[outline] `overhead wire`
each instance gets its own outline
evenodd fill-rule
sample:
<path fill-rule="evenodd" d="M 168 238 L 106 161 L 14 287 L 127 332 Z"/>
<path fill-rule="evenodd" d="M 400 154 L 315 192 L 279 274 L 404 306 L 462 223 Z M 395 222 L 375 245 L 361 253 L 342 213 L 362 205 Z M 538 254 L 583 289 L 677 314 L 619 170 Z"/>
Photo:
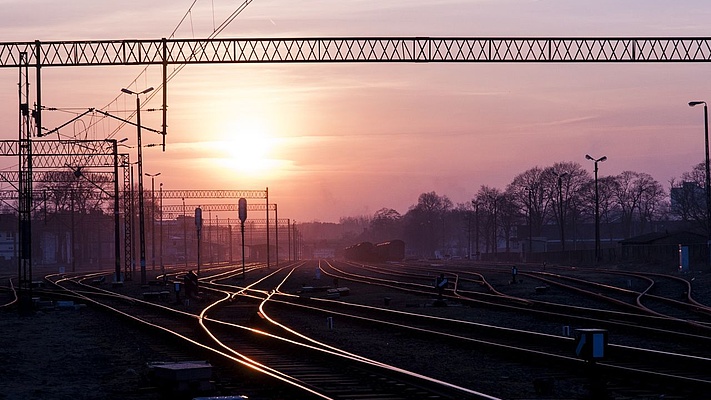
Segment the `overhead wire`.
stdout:
<path fill-rule="evenodd" d="M 208 36 L 207 40 L 214 39 L 232 23 L 244 10 L 248 6 L 255 0 L 244 0 L 242 4 L 227 17 L 218 27 L 214 28 L 214 1 L 213 4 L 213 32 Z M 198 0 L 194 0 L 181 20 L 171 34 L 170 37 L 172 40 L 180 27 L 187 18 L 190 18 L 191 30 L 194 40 L 194 31 L 192 21 L 192 11 Z M 166 78 L 166 82 L 171 81 L 174 77 L 178 75 L 187 64 L 179 64 Z M 146 97 L 144 104 L 148 103 L 163 87 L 162 83 Z M 120 123 L 106 138 L 113 138 L 126 123 Z M 132 82 L 129 86 L 135 84 L 141 76 L 145 76 L 148 66 L 146 66 Z M 108 104 L 103 108 L 106 108 L 123 96 L 123 94 L 119 94 Z M 128 119 L 134 118 L 138 110 L 133 110 L 127 118 Z M 194 50 L 190 57 L 196 55 Z"/>
<path fill-rule="evenodd" d="M 214 28 L 214 0 L 213 3 L 213 32 L 208 38 L 213 38 L 228 26 L 253 0 L 248 0 L 241 5 L 221 24 L 219 31 Z M 191 26 L 191 31 L 194 39 L 194 29 L 192 21 L 192 12 L 198 0 L 193 0 L 190 6 L 169 36 L 170 39 L 174 38 L 180 28 L 188 18 Z M 127 87 L 131 87 L 137 84 L 138 80 L 146 76 L 149 66 L 145 66 L 137 76 L 131 81 Z M 123 93 L 119 93 L 101 109 L 104 110 L 108 108 L 113 104 L 117 104 L 120 98 L 125 97 Z M 122 122 L 106 136 L 108 139 L 113 138 L 126 123 Z M 185 64 L 182 64 L 172 72 L 165 80 L 169 81 L 173 78 L 181 71 Z M 163 87 L 162 83 L 157 89 L 147 97 L 144 104 L 151 100 Z M 102 116 L 92 122 L 87 129 L 91 128 L 103 121 L 108 117 Z M 118 110 L 115 112 L 129 112 L 127 119 L 133 118 L 136 114 L 137 110 Z M 71 136 L 65 135 L 68 139 Z M 51 109 L 55 111 L 60 109 Z M 64 110 L 68 110 L 66 107 Z"/>

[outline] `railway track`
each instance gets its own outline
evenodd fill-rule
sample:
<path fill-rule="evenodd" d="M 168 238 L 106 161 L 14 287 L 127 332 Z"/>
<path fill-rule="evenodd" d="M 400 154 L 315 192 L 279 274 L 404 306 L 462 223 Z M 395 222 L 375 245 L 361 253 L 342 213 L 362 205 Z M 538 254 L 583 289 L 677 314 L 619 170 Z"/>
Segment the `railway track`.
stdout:
<path fill-rule="evenodd" d="M 274 383 L 264 385 L 257 390 L 263 396 L 266 387 L 278 388 L 275 393 L 268 394 L 276 398 L 288 393 L 297 398 L 343 398 L 384 399 L 435 398 L 446 399 L 464 398 L 477 399 L 496 399 L 491 396 L 384 364 L 348 354 L 344 352 L 303 343 L 249 326 L 254 320 L 242 318 L 229 307 L 232 293 L 222 290 L 210 295 L 211 298 L 223 296 L 207 306 L 198 314 L 184 312 L 168 306 L 154 303 L 96 288 L 83 282 L 96 279 L 93 275 L 76 279 L 54 277 L 52 281 L 75 297 L 90 301 L 96 306 L 120 314 L 126 318 L 196 347 L 212 355 L 238 365 L 254 374 L 261 374 L 261 381 L 273 379 Z M 208 313 L 215 313 L 218 317 L 207 317 Z"/>
<path fill-rule="evenodd" d="M 639 304 L 635 312 L 607 311 L 598 296 L 615 298 L 598 290 L 570 291 L 583 299 L 593 296 L 596 309 L 540 300 L 545 295 L 522 291 L 547 279 L 563 290 L 570 279 L 552 276 L 575 272 L 566 270 L 527 275 L 530 271 L 520 271 L 526 282 L 515 285 L 501 284 L 509 275 L 506 267 L 450 268 L 427 266 L 395 266 L 316 263 L 312 262 L 269 271 L 256 265 L 247 270 L 247 279 L 242 280 L 241 269 L 225 266 L 205 267 L 201 279 L 206 301 L 186 307 L 163 300 L 144 301 L 139 294 L 123 295 L 121 289 L 103 290 L 92 283 L 105 272 L 80 277 L 55 276 L 50 279 L 64 287 L 64 295 L 92 303 L 168 337 L 164 351 L 184 343 L 235 371 L 225 387 L 239 387 L 263 398 L 444 398 L 506 398 L 539 395 L 540 382 L 553 381 L 559 396 L 579 398 L 581 388 L 603 387 L 607 398 L 677 398 L 704 399 L 711 386 L 708 376 L 711 336 L 705 333 L 704 304 L 695 300 L 689 287 L 685 296 L 683 281 L 645 274 L 602 278 L 602 285 L 612 286 L 629 280 L 647 283 L 638 293 Z M 602 327 L 611 331 L 605 359 L 591 364 L 574 357 L 575 339 L 560 334 L 560 327 Z M 470 363 L 477 362 L 513 371 L 496 377 L 499 387 L 510 373 L 529 381 L 537 392 L 516 385 L 498 390 Z M 433 299 L 432 278 L 444 271 L 452 284 L 445 297 L 450 307 L 421 307 Z M 338 283 L 372 295 L 330 298 L 325 289 Z M 596 271 L 575 274 L 580 281 L 571 286 L 595 288 Z M 666 302 L 659 297 L 692 304 L 688 310 L 664 312 Z M 448 362 L 432 359 L 422 367 L 418 358 L 436 357 L 427 347 L 438 348 Z M 695 307 L 701 311 L 691 328 L 687 320 Z M 181 279 L 182 271 L 175 269 L 165 279 Z M 515 323 L 528 324 L 536 329 L 517 327 Z M 337 328 L 326 328 L 324 322 L 330 320 Z M 394 298 L 390 306 L 382 301 L 390 296 Z M 371 341 L 354 339 L 361 335 Z M 9 287 L 2 292 L 11 297 Z"/>
<path fill-rule="evenodd" d="M 614 344 L 609 347 L 608 356 L 603 365 L 599 363 L 598 368 L 607 368 L 609 374 L 627 379 L 645 381 L 649 384 L 657 384 L 668 379 L 668 384 L 680 390 L 696 385 L 696 393 L 703 393 L 708 390 L 710 383 L 704 373 L 698 373 L 709 368 L 709 358 L 694 355 L 695 350 L 689 350 L 692 355 L 687 355 L 682 352 L 661 351 Z M 528 333 L 502 329 L 498 331 L 498 327 L 479 327 L 460 321 L 456 321 L 463 325 L 458 329 L 467 333 L 455 334 L 458 340 L 471 340 L 473 335 L 478 340 L 487 341 L 486 346 L 505 346 L 518 343 L 534 343 L 540 345 L 538 340 L 527 337 Z M 570 338 L 551 337 L 551 346 L 525 349 L 528 351 L 537 350 L 542 353 L 540 357 L 560 355 L 560 349 L 571 349 Z M 385 284 L 379 277 L 369 282 L 367 276 L 351 273 L 336 275 L 339 280 L 357 279 L 361 284 L 380 284 L 388 288 L 398 287 L 403 291 L 410 285 L 397 285 L 392 275 Z M 389 315 L 377 319 L 379 324 L 387 325 L 391 330 L 396 326 L 401 329 L 414 329 L 405 327 L 406 323 L 396 323 L 395 321 L 415 319 L 422 319 L 421 315 Z M 351 311 L 340 311 L 335 315 L 366 320 L 372 323 L 370 315 L 372 310 L 364 311 L 352 311 L 360 306 L 343 303 L 336 307 L 349 307 Z M 439 328 L 429 333 L 435 337 L 451 334 L 442 330 L 441 325 L 451 322 L 437 319 L 436 324 Z M 337 309 L 316 307 L 316 311 L 324 315 L 335 313 Z M 708 344 L 708 336 L 698 336 L 697 339 Z M 327 299 L 310 299 L 309 301 L 328 303 Z M 569 360 L 550 360 L 557 363 L 576 362 Z M 377 312 L 392 313 L 392 310 L 382 309 Z M 504 342 L 504 338 L 512 337 L 509 342 Z M 405 273 L 403 277 L 409 277 L 411 273 Z M 521 308 L 522 313 L 530 310 Z M 487 336 L 486 329 L 491 329 Z M 678 337 L 685 337 L 680 332 Z M 340 270 L 334 267 L 333 271 Z"/>

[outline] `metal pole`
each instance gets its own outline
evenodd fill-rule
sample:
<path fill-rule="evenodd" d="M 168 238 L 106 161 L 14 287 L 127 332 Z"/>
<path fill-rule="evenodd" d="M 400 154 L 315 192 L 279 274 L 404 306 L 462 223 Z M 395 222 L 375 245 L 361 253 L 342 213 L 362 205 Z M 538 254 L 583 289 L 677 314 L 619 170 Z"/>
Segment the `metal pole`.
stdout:
<path fill-rule="evenodd" d="M 165 269 L 163 255 L 163 184 L 161 181 L 160 186 L 160 242 L 160 261 L 161 271 L 163 278 L 164 284 L 166 280 Z"/>
<path fill-rule="evenodd" d="M 565 246 L 564 223 L 563 206 L 562 183 L 562 175 L 559 175 L 558 178 L 559 203 L 560 220 L 561 240 L 561 250 L 565 252 Z"/>
<path fill-rule="evenodd" d="M 188 267 L 187 240 L 187 236 L 186 217 L 185 200 L 183 196 L 182 200 L 183 210 L 183 217 L 184 249 L 184 254 L 185 266 L 186 270 Z"/>
<path fill-rule="evenodd" d="M 496 254 L 498 249 L 497 236 L 497 197 L 493 197 L 493 240 L 492 249 L 494 254 Z"/>
<path fill-rule="evenodd" d="M 599 197 L 598 174 L 598 163 L 606 161 L 608 157 L 604 156 L 596 159 L 588 154 L 586 154 L 586 159 L 590 160 L 594 162 L 595 195 L 595 258 L 596 262 L 600 262 L 601 251 L 600 236 L 600 227 L 599 204 Z"/>
<path fill-rule="evenodd" d="M 145 221 L 143 183 L 142 156 L 141 128 L 140 99 L 138 93 L 136 95 L 137 119 L 137 141 L 138 173 L 139 207 L 139 248 L 141 277 L 141 284 L 145 285 L 147 280 L 146 277 L 145 241 Z"/>
<path fill-rule="evenodd" d="M 267 255 L 266 253 L 267 259 L 266 258 L 267 263 L 267 269 L 271 268 L 270 267 L 270 244 L 269 221 L 269 207 L 268 186 L 265 191 L 266 195 L 265 194 L 266 202 L 266 239 Z"/>
<path fill-rule="evenodd" d="M 135 214 L 136 199 L 134 189 L 134 172 L 133 163 L 131 163 L 130 168 L 130 204 L 131 246 L 131 276 L 135 275 L 136 261 L 136 255 L 137 253 L 135 247 L 136 243 Z"/>
<path fill-rule="evenodd" d="M 120 244 L 120 225 L 119 194 L 118 171 L 118 160 L 117 139 L 109 139 L 112 145 L 114 165 L 113 164 L 114 174 L 114 230 L 115 262 L 115 282 L 121 282 L 121 266 L 120 257 L 121 253 Z"/>
<path fill-rule="evenodd" d="M 532 189 L 530 188 L 526 188 L 526 189 L 528 193 L 528 211 L 529 239 L 528 237 L 529 247 L 528 252 L 529 256 L 529 258 L 532 253 L 532 200 Z"/>
<path fill-rule="evenodd" d="M 242 262 L 242 279 L 245 279 L 245 233 L 244 235 L 245 230 L 244 226 L 244 222 L 241 222 L 241 242 Z"/>
<path fill-rule="evenodd" d="M 708 111 L 706 102 L 704 102 L 704 117 L 705 139 L 705 178 L 707 221 L 707 246 L 709 250 L 706 254 L 709 254 L 709 262 L 711 265 L 711 179 L 709 155 L 709 144 L 708 121 Z"/>
<path fill-rule="evenodd" d="M 598 161 L 600 160 L 595 160 L 594 163 L 595 192 L 595 252 L 596 262 L 600 261 L 600 227 L 599 204 L 599 198 L 598 175 Z"/>
<path fill-rule="evenodd" d="M 197 274 L 200 275 L 201 259 L 201 231 L 198 227 L 197 232 Z"/>
<path fill-rule="evenodd" d="M 201 246 L 202 228 L 203 224 L 202 215 L 202 210 L 198 207 L 195 211 L 195 218 L 197 238 L 197 274 L 200 275 L 201 259 Z"/>
<path fill-rule="evenodd" d="M 691 107 L 701 104 L 704 104 L 704 122 L 705 144 L 705 187 L 706 199 L 707 245 L 707 254 L 708 258 L 707 263 L 711 265 L 711 177 L 709 155 L 709 145 L 708 122 L 708 112 L 707 103 L 704 101 L 692 101 L 687 104 Z"/>
<path fill-rule="evenodd" d="M 475 257 L 478 261 L 478 257 L 480 254 L 480 249 L 479 242 L 480 244 L 479 229 L 479 203 L 475 201 Z"/>
<path fill-rule="evenodd" d="M 152 202 L 151 213 L 152 247 L 152 270 L 155 271 L 156 267 L 156 257 L 155 252 L 156 248 L 155 243 L 155 196 L 154 180 L 155 176 L 150 174 L 151 178 L 151 188 Z"/>
<path fill-rule="evenodd" d="M 472 248 L 471 243 L 471 212 L 467 212 L 467 258 L 471 259 L 471 252 Z"/>
<path fill-rule="evenodd" d="M 74 208 L 75 198 L 75 190 L 73 187 L 71 190 L 71 215 L 70 219 L 71 229 L 71 233 L 70 237 L 71 243 L 70 250 L 71 254 L 72 272 L 76 272 L 76 268 L 75 245 L 75 212 Z"/>
<path fill-rule="evenodd" d="M 559 202 L 559 215 L 560 219 L 559 221 L 560 225 L 561 237 L 561 251 L 565 251 L 565 247 L 564 214 L 563 202 L 562 183 L 562 178 L 568 175 L 568 172 L 558 173 L 556 170 L 551 172 L 557 177 L 559 197 L 558 204 Z"/>
<path fill-rule="evenodd" d="M 231 226 L 229 218 L 228 219 L 228 227 L 229 247 L 229 261 L 231 265 L 233 262 L 233 243 L 232 226 Z"/>

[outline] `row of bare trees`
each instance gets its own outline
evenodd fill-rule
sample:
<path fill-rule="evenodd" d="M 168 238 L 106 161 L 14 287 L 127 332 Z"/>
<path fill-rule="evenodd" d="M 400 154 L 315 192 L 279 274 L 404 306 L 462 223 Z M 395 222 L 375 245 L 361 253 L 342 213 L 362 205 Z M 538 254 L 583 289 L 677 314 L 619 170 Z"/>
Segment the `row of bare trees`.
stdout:
<path fill-rule="evenodd" d="M 371 217 L 343 218 L 341 224 L 361 225 L 363 234 L 357 239 L 377 242 L 394 238 L 403 238 L 407 243 L 408 251 L 417 256 L 467 256 L 478 252 L 491 253 L 510 250 L 515 238 L 524 243 L 532 237 L 543 237 L 557 241 L 560 247 L 556 250 L 566 250 L 565 245 L 575 239 L 573 233 L 594 223 L 596 205 L 595 178 L 578 162 L 559 162 L 547 167 L 534 167 L 517 175 L 504 190 L 483 184 L 470 202 L 455 205 L 446 195 L 439 195 L 434 192 L 422 193 L 415 204 L 403 215 L 392 209 L 382 208 Z M 610 238 L 627 238 L 650 232 L 659 222 L 687 221 L 687 229 L 705 233 L 706 209 L 703 184 L 704 166 L 703 162 L 678 178 L 670 181 L 668 190 L 649 174 L 626 170 L 618 175 L 598 177 L 598 202 L 600 223 L 607 231 Z M 594 230 L 586 229 L 586 236 Z"/>

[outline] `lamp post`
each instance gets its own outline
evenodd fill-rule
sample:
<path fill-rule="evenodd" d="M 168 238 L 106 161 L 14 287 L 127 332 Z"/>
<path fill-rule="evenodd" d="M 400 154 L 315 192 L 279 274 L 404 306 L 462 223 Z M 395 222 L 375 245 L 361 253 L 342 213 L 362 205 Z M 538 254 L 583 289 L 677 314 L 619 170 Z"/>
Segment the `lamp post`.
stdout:
<path fill-rule="evenodd" d="M 498 195 L 487 195 L 492 202 L 493 206 L 493 233 L 492 238 L 493 242 L 492 247 L 492 253 L 495 254 L 497 253 L 497 241 L 498 237 L 497 232 L 497 205 Z"/>
<path fill-rule="evenodd" d="M 600 238 L 600 227 L 599 204 L 599 198 L 598 175 L 598 163 L 606 161 L 608 157 L 604 156 L 596 159 L 591 156 L 586 154 L 585 158 L 594 162 L 594 169 L 595 191 L 595 258 L 596 262 L 600 262 L 600 253 L 601 249 Z"/>
<path fill-rule="evenodd" d="M 562 188 L 562 178 L 568 175 L 568 172 L 558 173 L 556 170 L 551 172 L 557 177 L 557 181 L 559 196 L 559 210 L 561 238 L 561 250 L 565 252 L 564 216 Z"/>
<path fill-rule="evenodd" d="M 162 174 L 159 172 L 154 174 L 145 173 L 145 175 L 151 177 L 151 229 L 152 251 L 152 270 L 156 270 L 156 259 L 155 248 L 156 250 L 155 241 L 155 205 L 155 184 L 154 178 Z"/>
<path fill-rule="evenodd" d="M 188 266 L 188 260 L 187 243 L 186 210 L 185 199 L 183 196 L 182 200 L 183 212 L 183 227 L 184 255 L 185 267 L 187 270 Z"/>
<path fill-rule="evenodd" d="M 144 210 L 143 187 L 142 157 L 141 128 L 141 123 L 140 112 L 141 108 L 140 103 L 140 95 L 155 90 L 152 86 L 140 92 L 135 92 L 125 88 L 120 89 L 122 92 L 136 96 L 136 104 L 137 148 L 138 168 L 139 212 L 139 237 L 140 249 L 139 249 L 141 269 L 141 284 L 146 285 L 146 270 L 145 247 L 145 215 Z"/>
<path fill-rule="evenodd" d="M 530 259 L 532 252 L 532 193 L 533 189 L 529 187 L 525 187 L 528 197 L 528 208 L 527 213 L 529 237 L 528 238 L 528 255 Z"/>
<path fill-rule="evenodd" d="M 477 260 L 478 261 L 480 253 L 479 240 L 480 240 L 479 233 L 479 201 L 477 200 L 472 200 L 473 206 L 474 204 L 475 218 L 475 260 Z"/>
<path fill-rule="evenodd" d="M 708 118 L 708 112 L 707 103 L 704 101 L 692 101 L 688 103 L 691 108 L 697 105 L 703 104 L 704 108 L 704 121 L 705 143 L 705 185 L 707 221 L 707 246 L 711 246 L 711 177 L 710 173 L 709 150 Z M 711 263 L 711 254 L 709 254 L 709 263 Z"/>
<path fill-rule="evenodd" d="M 159 251 L 160 255 L 160 261 L 161 273 L 163 277 L 163 281 L 165 284 L 166 280 L 165 269 L 163 255 L 163 184 L 161 181 L 160 186 L 160 241 L 159 239 L 160 247 Z"/>

